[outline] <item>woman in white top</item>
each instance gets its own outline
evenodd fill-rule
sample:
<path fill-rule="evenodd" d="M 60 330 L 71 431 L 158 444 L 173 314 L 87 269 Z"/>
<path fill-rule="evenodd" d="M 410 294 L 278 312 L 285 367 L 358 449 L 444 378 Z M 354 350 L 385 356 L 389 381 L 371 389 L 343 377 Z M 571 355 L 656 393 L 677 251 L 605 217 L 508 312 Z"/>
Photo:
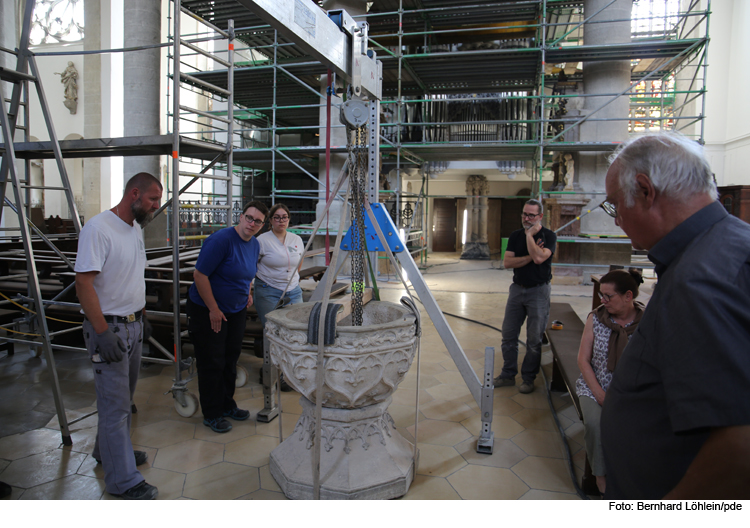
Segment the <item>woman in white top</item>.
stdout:
<path fill-rule="evenodd" d="M 270 209 L 271 230 L 257 237 L 260 247 L 259 258 L 253 294 L 256 308 L 261 322 L 265 325 L 267 313 L 275 309 L 282 294 L 293 304 L 302 303 L 302 294 L 299 284 L 299 269 L 301 265 L 300 258 L 304 249 L 304 243 L 298 235 L 287 232 L 290 216 L 288 206 L 278 203 Z"/>

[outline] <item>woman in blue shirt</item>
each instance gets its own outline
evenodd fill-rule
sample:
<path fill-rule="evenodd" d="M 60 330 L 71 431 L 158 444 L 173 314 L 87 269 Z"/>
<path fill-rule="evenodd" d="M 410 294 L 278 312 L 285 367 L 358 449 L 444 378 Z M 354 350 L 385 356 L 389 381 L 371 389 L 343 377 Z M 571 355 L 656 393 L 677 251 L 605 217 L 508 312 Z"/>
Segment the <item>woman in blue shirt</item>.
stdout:
<path fill-rule="evenodd" d="M 247 307 L 252 305 L 251 283 L 255 275 L 259 252 L 259 244 L 254 236 L 264 224 L 269 209 L 261 202 L 253 201 L 245 205 L 238 225 L 220 230 L 208 237 L 201 248 L 194 274 L 194 282 L 189 291 L 187 303 L 188 327 L 190 337 L 195 347 L 200 401 L 204 417 L 203 423 L 215 432 L 224 433 L 232 430 L 232 425 L 225 419 L 246 420 L 250 415 L 249 411 L 239 409 L 233 398 L 235 389 L 236 369 L 245 329 Z"/>

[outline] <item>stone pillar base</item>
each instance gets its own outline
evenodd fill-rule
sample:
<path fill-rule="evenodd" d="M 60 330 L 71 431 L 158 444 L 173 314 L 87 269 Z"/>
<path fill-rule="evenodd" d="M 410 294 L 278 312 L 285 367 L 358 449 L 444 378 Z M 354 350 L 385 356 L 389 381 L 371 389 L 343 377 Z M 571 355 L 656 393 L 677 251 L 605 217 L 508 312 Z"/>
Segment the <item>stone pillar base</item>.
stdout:
<path fill-rule="evenodd" d="M 414 477 L 415 459 L 412 445 L 400 435 L 387 411 L 391 401 L 390 397 L 382 403 L 356 409 L 323 408 L 322 417 L 321 482 L 320 499 L 390 499 L 400 497 L 406 493 Z M 270 472 L 289 499 L 313 499 L 313 439 L 315 428 L 315 404 L 301 396 L 300 401 L 303 412 L 292 434 L 270 454 Z"/>
<path fill-rule="evenodd" d="M 487 242 L 467 242 L 459 259 L 476 260 L 490 260 L 490 250 Z"/>

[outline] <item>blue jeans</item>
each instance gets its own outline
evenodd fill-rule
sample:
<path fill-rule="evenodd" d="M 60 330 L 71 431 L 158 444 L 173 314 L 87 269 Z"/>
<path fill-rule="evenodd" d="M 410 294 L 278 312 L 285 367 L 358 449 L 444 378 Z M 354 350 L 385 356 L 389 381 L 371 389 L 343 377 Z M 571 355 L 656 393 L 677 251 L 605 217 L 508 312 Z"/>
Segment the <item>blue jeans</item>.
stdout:
<path fill-rule="evenodd" d="M 530 288 L 525 288 L 517 284 L 511 284 L 502 327 L 502 350 L 504 363 L 500 378 L 515 378 L 518 373 L 518 339 L 522 325 L 527 318 L 527 327 L 526 354 L 521 369 L 522 381 L 532 383 L 539 371 L 541 360 L 541 346 L 543 334 L 545 330 L 549 316 L 551 285 L 547 283 Z"/>
<path fill-rule="evenodd" d="M 266 315 L 270 312 L 274 310 L 283 292 L 281 289 L 274 288 L 256 277 L 255 279 L 253 295 L 253 301 L 261 322 L 265 327 Z M 298 286 L 287 292 L 284 299 L 289 298 L 292 304 L 302 303 L 302 289 Z"/>

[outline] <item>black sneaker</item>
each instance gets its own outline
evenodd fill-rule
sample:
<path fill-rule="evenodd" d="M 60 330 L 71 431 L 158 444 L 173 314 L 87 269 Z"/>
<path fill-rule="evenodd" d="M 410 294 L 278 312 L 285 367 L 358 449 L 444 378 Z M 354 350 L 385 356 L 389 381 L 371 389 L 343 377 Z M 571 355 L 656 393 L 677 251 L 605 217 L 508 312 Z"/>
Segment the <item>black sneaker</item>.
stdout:
<path fill-rule="evenodd" d="M 154 486 L 153 486 L 143 481 L 121 494 L 111 494 L 114 496 L 127 500 L 152 500 L 157 498 L 158 494 L 158 489 Z"/>
<path fill-rule="evenodd" d="M 211 428 L 214 432 L 221 433 L 225 433 L 231 431 L 232 426 L 227 420 L 222 417 L 212 419 L 204 419 L 203 424 Z"/>
<path fill-rule="evenodd" d="M 495 388 L 500 387 L 511 386 L 515 386 L 515 378 L 502 378 L 499 376 L 493 380 L 493 384 Z"/>
<path fill-rule="evenodd" d="M 136 466 L 138 466 L 142 465 L 146 463 L 148 459 L 148 455 L 146 452 L 142 451 L 134 450 L 134 454 Z M 101 460 L 95 458 L 97 464 L 101 464 Z"/>
<path fill-rule="evenodd" d="M 225 417 L 227 417 L 237 421 L 242 421 L 247 420 L 250 416 L 250 412 L 247 410 L 243 410 L 235 407 L 235 408 L 229 411 L 225 411 L 223 415 Z"/>

